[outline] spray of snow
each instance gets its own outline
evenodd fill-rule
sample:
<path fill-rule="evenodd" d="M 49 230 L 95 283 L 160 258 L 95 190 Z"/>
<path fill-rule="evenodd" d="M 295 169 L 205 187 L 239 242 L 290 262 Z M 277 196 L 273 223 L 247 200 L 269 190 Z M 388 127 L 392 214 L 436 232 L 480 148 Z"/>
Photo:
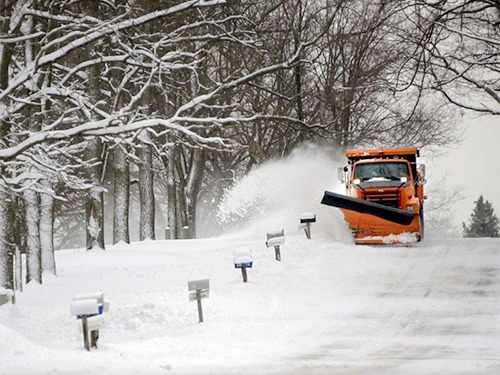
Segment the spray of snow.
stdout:
<path fill-rule="evenodd" d="M 313 224 L 312 229 L 313 236 L 325 237 L 344 242 L 352 242 L 352 237 L 339 210 L 320 203 L 325 190 L 342 192 L 343 188 L 337 179 L 337 168 L 343 164 L 343 156 L 336 157 L 336 153 L 326 149 L 320 149 L 316 146 L 309 145 L 298 149 L 289 156 L 285 158 L 268 162 L 257 168 L 237 182 L 225 195 L 219 207 L 217 215 L 222 227 L 222 231 L 227 235 L 237 232 L 249 236 L 265 236 L 266 232 L 284 228 L 286 236 L 298 234 L 300 217 L 303 212 L 311 212 L 316 214 L 317 222 Z"/>
<path fill-rule="evenodd" d="M 404 233 L 396 235 L 395 234 L 391 234 L 387 236 L 368 236 L 361 239 L 362 240 L 372 240 L 381 241 L 385 244 L 409 244 L 416 243 L 417 241 L 417 234 L 415 233 L 410 233 L 404 232 Z"/>

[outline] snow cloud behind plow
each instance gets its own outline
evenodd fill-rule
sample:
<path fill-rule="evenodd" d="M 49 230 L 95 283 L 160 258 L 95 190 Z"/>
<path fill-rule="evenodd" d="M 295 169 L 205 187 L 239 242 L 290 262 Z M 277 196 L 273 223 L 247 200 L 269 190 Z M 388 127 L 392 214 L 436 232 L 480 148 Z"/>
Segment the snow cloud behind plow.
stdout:
<path fill-rule="evenodd" d="M 337 168 L 342 165 L 340 161 L 342 157 L 334 157 L 335 153 L 326 149 L 321 149 L 316 146 L 309 145 L 296 150 L 288 157 L 267 162 L 252 171 L 236 183 L 233 188 L 227 191 L 218 209 L 217 216 L 222 226 L 223 232 L 227 234 L 236 232 L 250 236 L 264 236 L 267 231 L 285 228 L 285 235 L 293 235 L 298 234 L 298 226 L 300 214 L 304 212 L 316 213 L 317 221 L 312 228 L 313 236 L 333 239 L 344 242 L 352 242 L 352 237 L 339 210 L 320 204 L 324 191 L 329 190 L 342 192 L 343 188 L 337 178 Z"/>

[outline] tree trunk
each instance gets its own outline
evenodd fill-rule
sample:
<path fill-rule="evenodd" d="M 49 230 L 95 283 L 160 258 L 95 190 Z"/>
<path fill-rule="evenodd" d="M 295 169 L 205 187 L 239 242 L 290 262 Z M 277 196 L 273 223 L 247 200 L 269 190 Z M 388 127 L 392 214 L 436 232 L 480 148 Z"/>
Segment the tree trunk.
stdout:
<path fill-rule="evenodd" d="M 8 218 L 8 204 L 7 200 L 8 196 L 6 192 L 6 187 L 2 184 L 0 184 L 0 287 L 10 288 L 10 275 L 12 271 L 9 266 L 9 247 L 8 243 L 9 241 L 7 228 L 8 228 L 7 222 Z"/>
<path fill-rule="evenodd" d="M 129 164 L 125 152 L 119 147 L 114 150 L 114 205 L 113 228 L 113 243 L 115 244 L 121 242 L 130 243 L 129 234 L 129 211 L 130 189 L 130 175 Z"/>
<path fill-rule="evenodd" d="M 167 158 L 164 162 L 167 172 L 167 222 L 170 229 L 171 239 L 177 239 L 179 234 L 177 222 L 177 194 L 175 172 L 174 151 L 171 147 L 167 152 Z"/>
<path fill-rule="evenodd" d="M 186 222 L 189 227 L 191 236 L 192 238 L 196 238 L 196 216 L 198 196 L 200 191 L 205 169 L 206 153 L 205 149 L 194 149 L 192 156 L 192 160 L 187 182 L 185 188 Z"/>
<path fill-rule="evenodd" d="M 7 195 L 6 208 L 7 211 L 5 215 L 7 215 L 6 236 L 9 256 L 7 262 L 8 271 L 7 288 L 10 288 L 22 291 L 23 286 L 22 273 L 22 266 L 21 249 L 26 253 L 25 243 L 26 239 L 26 228 L 23 221 L 25 217 L 20 209 L 19 198 L 13 195 Z"/>
<path fill-rule="evenodd" d="M 27 251 L 26 255 L 27 273 L 27 282 L 35 281 L 40 284 L 42 283 L 41 249 L 40 242 L 40 215 L 39 196 L 35 191 L 28 189 L 23 192 L 23 195 L 26 221 L 27 237 Z"/>
<path fill-rule="evenodd" d="M 26 219 L 20 204 L 21 199 L 13 195 L 10 195 L 7 206 L 7 218 L 8 222 L 6 230 L 8 234 L 9 247 L 9 251 L 15 255 L 9 258 L 9 284 L 15 286 L 17 290 L 22 290 L 23 281 L 21 277 L 22 276 L 21 251 L 22 249 L 26 254 L 27 229 L 26 231 L 25 220 Z"/>
<path fill-rule="evenodd" d="M 102 172 L 103 170 L 101 157 L 102 151 L 102 142 L 97 138 L 88 141 L 86 159 L 94 163 L 98 162 L 98 164 L 88 168 L 87 171 L 87 179 L 96 185 L 91 191 L 87 197 L 85 206 L 86 228 L 86 247 L 88 251 L 95 248 L 105 249 L 104 236 L 104 198 L 101 184 Z"/>
<path fill-rule="evenodd" d="M 91 191 L 87 198 L 85 206 L 86 222 L 86 246 L 87 250 L 95 248 L 105 249 L 104 232 L 104 195 L 102 187 L 103 167 L 103 148 L 102 141 L 97 137 L 88 141 L 86 152 L 86 160 L 94 164 L 87 171 L 87 179 L 96 186 Z M 87 72 L 89 76 L 87 89 L 89 97 L 93 102 L 98 103 L 101 98 L 101 77 L 103 69 L 102 65 L 97 64 L 90 67 Z M 88 2 L 87 7 L 89 14 L 95 17 L 100 17 L 100 2 Z M 101 51 L 99 51 L 100 45 L 96 43 L 90 52 L 91 57 L 97 57 Z M 92 120 L 98 120 L 98 114 L 92 113 Z"/>
<path fill-rule="evenodd" d="M 11 282 L 11 273 L 9 257 L 8 204 L 9 198 L 6 186 L 0 180 L 0 287 L 9 287 Z M 6 89 L 9 83 L 9 72 L 12 55 L 12 44 L 2 44 L 0 47 L 0 91 Z M 8 6 L 2 3 L 0 7 L 0 33 L 8 36 L 10 25 L 12 5 Z M 10 124 L 4 116 L 3 111 L 0 111 L 0 138 L 0 149 L 4 148 L 7 142 L 6 137 L 10 131 Z M 3 101 L 0 101 L 0 108 L 7 104 Z M 0 172 L 4 176 L 3 167 Z M 3 99 L 6 101 L 9 99 Z"/>
<path fill-rule="evenodd" d="M 302 76 L 303 75 L 301 62 L 299 61 L 294 68 L 295 87 L 296 103 L 297 117 L 300 121 L 304 121 L 305 117 L 303 107 L 303 99 Z M 299 49 L 302 37 L 302 27 L 303 17 L 302 2 L 303 1 L 299 0 L 298 5 L 298 13 L 297 15 L 298 19 L 297 23 L 292 31 L 294 40 L 294 52 L 296 53 Z M 299 143 L 303 141 L 303 132 L 299 130 L 298 139 Z"/>
<path fill-rule="evenodd" d="M 89 198 L 87 198 L 85 214 L 86 214 L 86 249 L 89 250 L 96 248 L 105 250 L 104 237 L 103 203 L 103 192 L 92 192 Z"/>
<path fill-rule="evenodd" d="M 140 205 L 140 240 L 142 241 L 148 239 L 155 240 L 155 214 L 154 191 L 154 177 L 152 163 L 152 157 L 151 146 L 144 144 L 139 150 L 139 157 L 141 161 L 139 168 L 139 183 Z M 148 132 L 143 132 L 142 139 L 149 141 L 150 137 Z"/>
<path fill-rule="evenodd" d="M 57 275 L 56 269 L 54 247 L 53 232 L 54 234 L 54 200 L 53 196 L 47 193 L 40 193 L 40 234 L 41 256 L 41 262 L 42 272 L 48 272 L 53 275 Z M 48 192 L 52 191 L 52 184 L 46 180 L 42 182 L 42 183 Z"/>
<path fill-rule="evenodd" d="M 188 225 L 187 221 L 186 188 L 186 182 L 185 171 L 181 153 L 179 151 L 175 158 L 177 178 L 178 178 L 178 184 L 176 184 L 177 190 L 176 196 L 177 214 L 176 220 L 178 233 L 178 238 L 184 238 L 183 228 Z"/>

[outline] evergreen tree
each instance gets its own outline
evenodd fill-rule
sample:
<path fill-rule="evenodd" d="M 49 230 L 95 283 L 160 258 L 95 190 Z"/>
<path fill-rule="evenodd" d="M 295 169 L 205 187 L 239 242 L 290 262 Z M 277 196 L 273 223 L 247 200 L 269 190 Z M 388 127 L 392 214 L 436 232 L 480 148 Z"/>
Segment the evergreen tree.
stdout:
<path fill-rule="evenodd" d="M 464 237 L 466 238 L 489 237 L 499 237 L 500 226 L 498 217 L 496 216 L 493 208 L 490 202 L 484 200 L 482 194 L 475 203 L 476 205 L 471 215 L 469 226 L 468 226 L 463 223 Z"/>

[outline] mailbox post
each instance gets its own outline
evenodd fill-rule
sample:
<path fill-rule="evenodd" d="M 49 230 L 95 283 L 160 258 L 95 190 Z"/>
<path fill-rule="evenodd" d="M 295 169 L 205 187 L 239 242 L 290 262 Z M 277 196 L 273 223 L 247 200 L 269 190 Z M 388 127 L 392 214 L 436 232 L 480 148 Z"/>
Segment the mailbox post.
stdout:
<path fill-rule="evenodd" d="M 305 230 L 306 235 L 308 239 L 311 239 L 311 223 L 317 222 L 316 221 L 316 215 L 313 213 L 307 212 L 300 214 L 300 222 L 299 226 Z"/>
<path fill-rule="evenodd" d="M 269 247 L 274 246 L 275 252 L 275 256 L 277 261 L 281 261 L 280 245 L 284 244 L 284 229 L 280 229 L 282 230 L 269 232 L 267 233 L 267 237 L 266 246 Z"/>
<path fill-rule="evenodd" d="M 251 255 L 251 250 L 238 250 L 234 252 L 233 257 L 233 261 L 235 268 L 240 268 L 242 273 L 243 281 L 243 282 L 247 282 L 248 281 L 246 268 L 252 268 L 253 262 L 252 253 Z"/>
<path fill-rule="evenodd" d="M 203 298 L 209 298 L 209 279 L 204 279 L 202 280 L 188 281 L 188 291 L 190 291 L 189 296 L 190 301 L 197 301 L 199 321 L 201 324 L 203 321 L 203 314 L 201 300 Z"/>

